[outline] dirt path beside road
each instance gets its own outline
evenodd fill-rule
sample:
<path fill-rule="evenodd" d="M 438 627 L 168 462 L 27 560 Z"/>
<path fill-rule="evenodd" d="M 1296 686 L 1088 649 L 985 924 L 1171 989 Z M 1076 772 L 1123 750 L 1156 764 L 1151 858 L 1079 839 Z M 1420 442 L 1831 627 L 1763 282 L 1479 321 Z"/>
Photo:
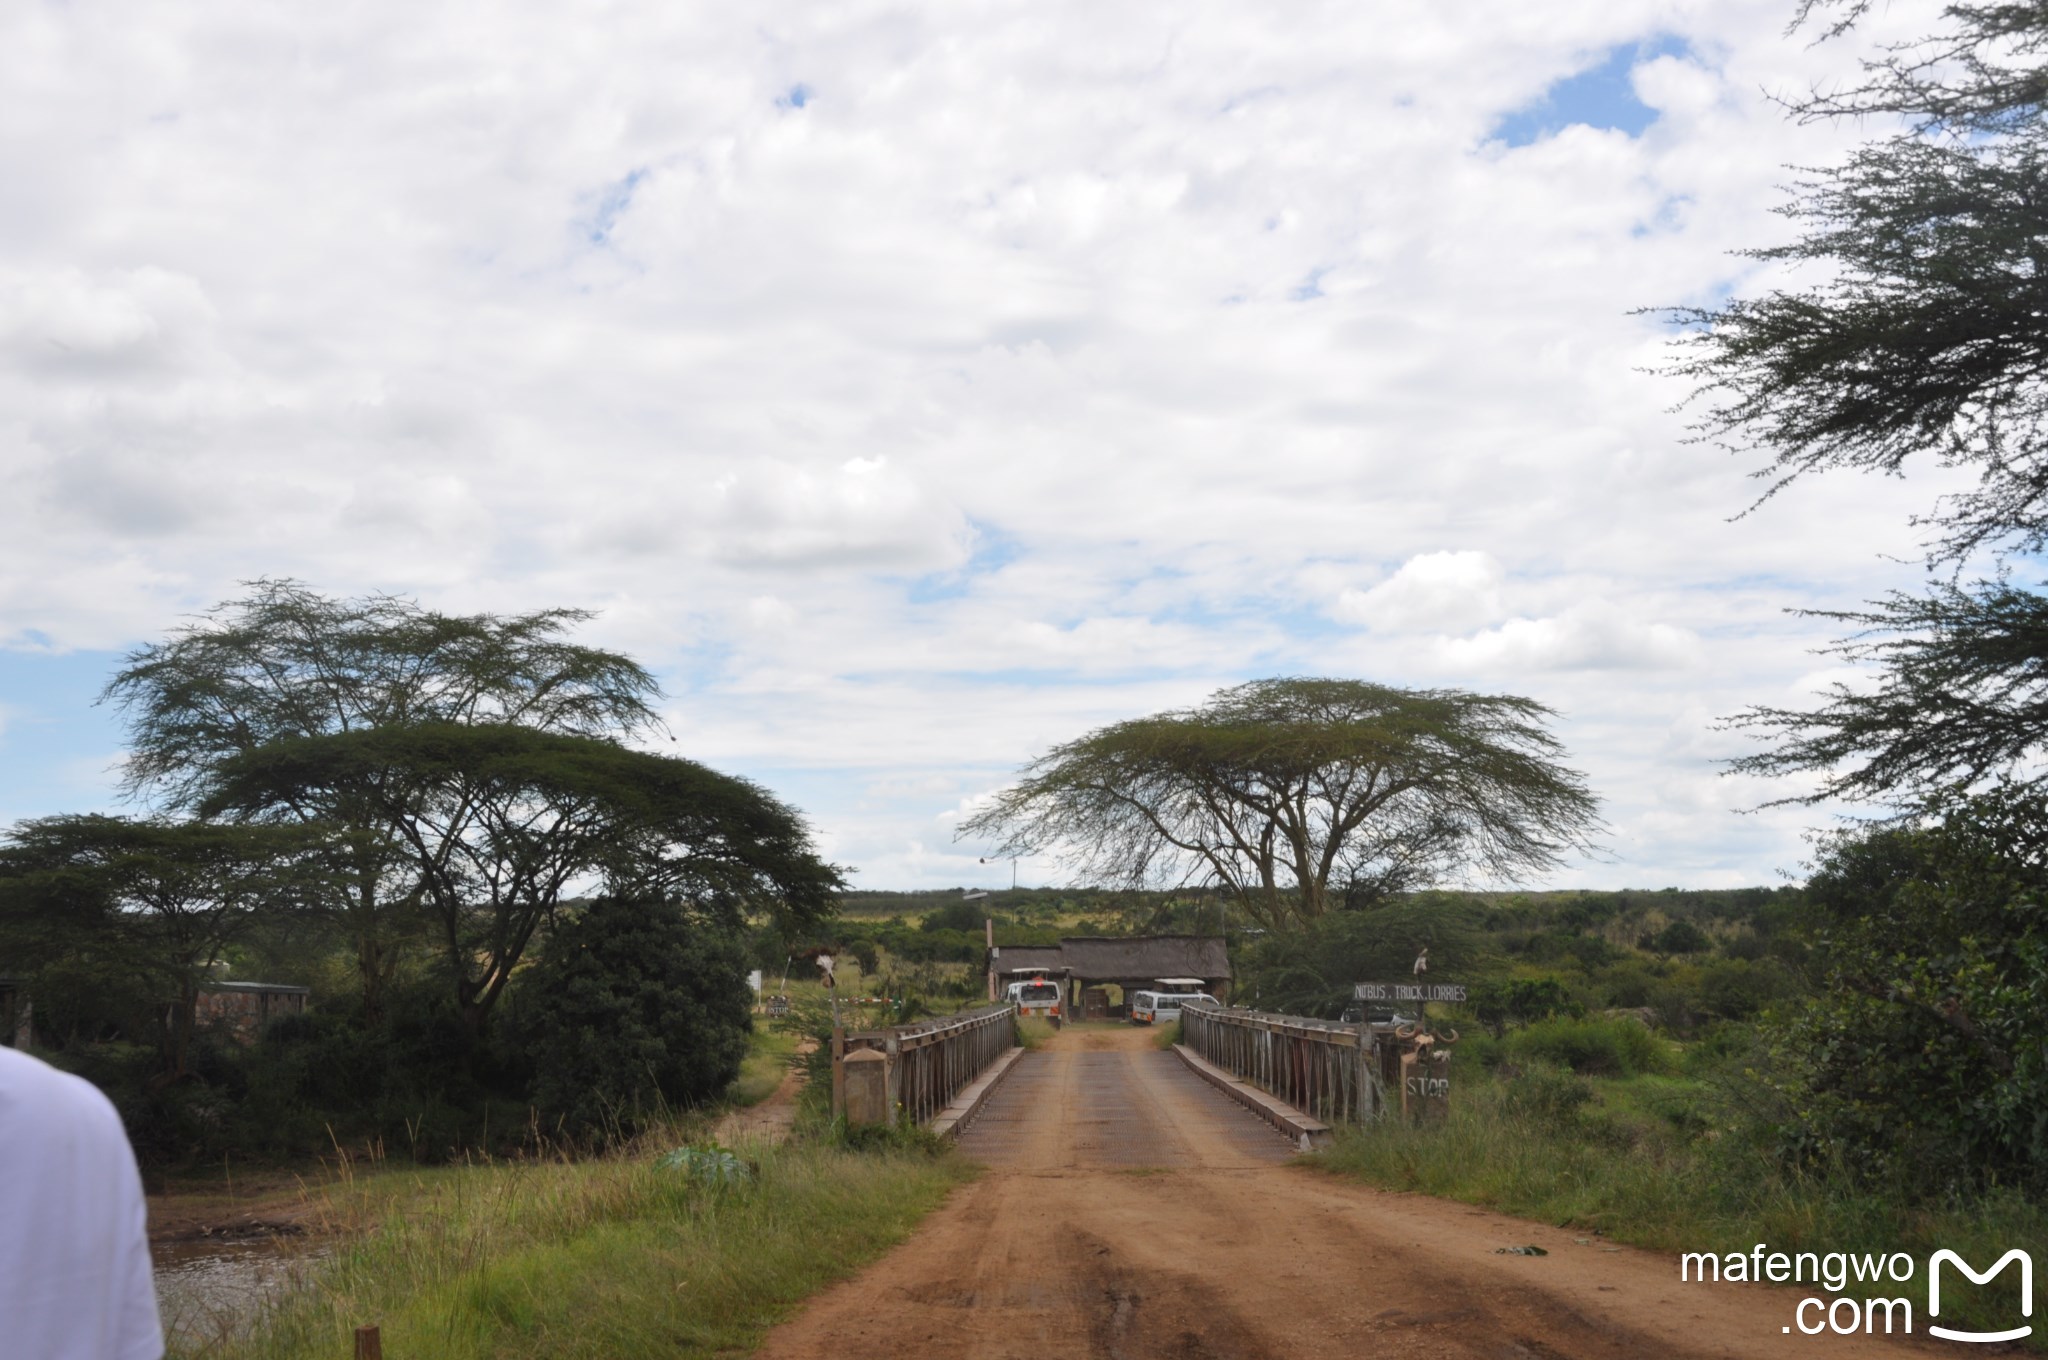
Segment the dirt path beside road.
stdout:
<path fill-rule="evenodd" d="M 1676 1260 L 1446 1201 L 1376 1191 L 1297 1164 L 1284 1140 L 1155 1048 L 1150 1030 L 1073 1026 L 1021 1061 L 961 1141 L 963 1151 L 991 1166 L 889 1256 L 821 1296 L 770 1336 L 758 1354 L 778 1360 L 859 1360 L 864 1357 L 1068 1357 L 1313 1360 L 1370 1356 L 1640 1360 L 1644 1357 L 1900 1356 L 1913 1350 L 1876 1338 L 1787 1335 L 1799 1292 L 1747 1286 L 1680 1284 Z M 1496 1255 L 1497 1247 L 1544 1246 L 1544 1257 Z"/>

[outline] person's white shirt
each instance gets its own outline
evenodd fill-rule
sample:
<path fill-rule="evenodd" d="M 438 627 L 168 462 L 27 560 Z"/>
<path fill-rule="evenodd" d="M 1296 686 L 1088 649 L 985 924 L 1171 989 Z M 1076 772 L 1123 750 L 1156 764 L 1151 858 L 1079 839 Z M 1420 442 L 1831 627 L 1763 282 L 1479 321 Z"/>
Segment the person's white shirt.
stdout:
<path fill-rule="evenodd" d="M 147 1239 L 146 1206 L 134 1153 L 112 1102 L 88 1082 L 12 1049 L 0 1047 L 0 1354 L 25 1360 L 160 1360 L 164 1350 Z"/>

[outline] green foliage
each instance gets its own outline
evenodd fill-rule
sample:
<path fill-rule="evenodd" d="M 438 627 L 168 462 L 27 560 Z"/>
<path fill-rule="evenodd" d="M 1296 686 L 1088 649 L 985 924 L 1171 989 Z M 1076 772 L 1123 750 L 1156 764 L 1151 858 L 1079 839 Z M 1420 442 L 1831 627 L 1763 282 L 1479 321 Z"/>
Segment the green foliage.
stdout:
<path fill-rule="evenodd" d="M 1941 29 L 1866 66 L 1866 81 L 1793 105 L 1805 119 L 1864 118 L 1871 112 L 1904 115 L 1910 127 L 1865 145 L 1837 167 L 1806 179 L 1782 212 L 1806 229 L 1788 244 L 1747 253 L 1756 259 L 1795 266 L 1808 286 L 1732 300 L 1716 310 L 1680 309 L 1676 317 L 1697 326 L 1676 369 L 1714 402 L 1700 426 L 1703 436 L 1768 450 L 1771 490 L 1805 474 L 1842 468 L 1896 474 L 1916 455 L 1974 470 L 1976 487 L 1947 494 L 1925 521 L 1938 530 L 1936 558 L 1960 564 L 1980 550 L 2008 545 L 2029 554 L 2047 544 L 2048 391 L 2039 378 L 2048 349 L 2038 257 L 2039 205 L 2048 186 L 2048 151 L 2039 63 L 2047 35 L 2037 9 L 2024 5 L 1960 3 L 1942 7 Z M 1852 26 L 1866 6 L 1855 3 L 1836 31 Z"/>
<path fill-rule="evenodd" d="M 1841 798 L 1904 805 L 1955 786 L 1974 786 L 1995 777 L 2037 784 L 2043 777 L 2038 763 L 2029 761 L 2048 729 L 2048 598 L 2001 581 L 1965 587 L 1944 583 L 1931 584 L 1924 599 L 1893 593 L 1864 610 L 1814 613 L 1855 629 L 1853 636 L 1828 649 L 1848 662 L 1877 668 L 1877 684 L 1833 684 L 1818 710 L 1752 709 L 1732 724 L 1767 737 L 1772 745 L 1734 763 L 1737 771 L 1766 775 L 1819 774 L 1809 791 L 1787 796 L 1783 802 L 1812 803 Z"/>
<path fill-rule="evenodd" d="M 756 1166 L 716 1143 L 702 1145 L 688 1144 L 663 1154 L 654 1160 L 655 1169 L 676 1172 L 695 1184 L 716 1190 L 731 1190 L 753 1184 L 757 1174 Z"/>
<path fill-rule="evenodd" d="M 1621 1076 L 1668 1072 L 1674 1065 L 1669 1048 L 1643 1025 L 1630 1019 L 1577 1018 L 1559 1015 L 1537 1021 L 1511 1034 L 1506 1041 L 1505 1053 L 1517 1060 L 1553 1064 L 1579 1074 Z"/>
<path fill-rule="evenodd" d="M 534 1097 L 546 1125 L 589 1140 L 630 1132 L 658 1111 L 695 1105 L 716 1096 L 736 1077 L 746 1052 L 751 1006 L 743 950 L 735 938 L 692 921 L 676 904 L 653 897 L 601 897 L 552 935 L 545 955 L 525 984 L 531 1002 L 521 1007 L 521 1030 L 534 1065 Z"/>
<path fill-rule="evenodd" d="M 2033 793 L 2007 791 L 1938 805 L 1926 822 L 1848 830 L 1827 839 L 1808 887 L 1819 989 L 1771 1025 L 1780 1080 L 1796 1108 L 1784 1136 L 1799 1154 L 1939 1184 L 2048 1184 L 2048 866 L 2048 807 Z"/>
<path fill-rule="evenodd" d="M 1585 845 L 1598 826 L 1597 802 L 1577 773 L 1561 765 L 1562 747 L 1546 728 L 1552 711 L 1533 700 L 1452 690 L 1409 690 L 1351 680 L 1295 678 L 1257 681 L 1221 691 L 1199 708 L 1118 723 L 1057 747 L 1028 766 L 1023 779 L 959 827 L 959 835 L 993 838 L 1000 856 L 1060 852 L 1083 877 L 1128 888 L 1201 882 L 1221 888 L 1235 908 L 1268 929 L 1317 920 L 1338 904 L 1363 907 L 1465 869 L 1492 876 L 1549 868 Z"/>
<path fill-rule="evenodd" d="M 1574 1014 L 1581 1010 L 1561 981 L 1554 977 L 1510 977 L 1483 981 L 1471 989 L 1472 1006 L 1480 1021 L 1498 1038 L 1504 1034 L 1507 1026 L 1562 1014 Z"/>
<path fill-rule="evenodd" d="M 1778 960 L 1766 958 L 1757 960 L 1729 959 L 1711 961 L 1699 968 L 1697 989 L 1698 1007 L 1707 1014 L 1726 1020 L 1751 1020 L 1775 1003 L 1796 995 L 1800 989 L 1797 979 Z"/>
<path fill-rule="evenodd" d="M 1989 1262 L 2014 1245 L 2048 1241 L 2048 1206 L 2006 1189 L 1958 1199 L 1917 1178 L 1875 1184 L 1836 1165 L 1788 1163 L 1773 1140 L 1759 1134 L 1751 1113 L 1771 1096 L 1742 1073 L 1755 1059 L 1736 1041 L 1701 1065 L 1699 1077 L 1588 1078 L 1545 1066 L 1527 1066 L 1515 1077 L 1490 1077 L 1466 1062 L 1467 1039 L 1453 1062 L 1454 1094 L 1447 1119 L 1431 1124 L 1386 1123 L 1341 1133 L 1335 1147 L 1314 1159 L 1328 1170 L 1392 1189 L 1445 1196 L 1663 1251 L 1748 1252 L 1757 1242 L 1844 1251 L 1906 1252 L 1922 1260 L 1941 1247 Z M 2008 1283 L 2003 1291 L 1968 1291 L 1942 1304 L 1978 1318 L 1951 1326 L 2007 1326 L 2017 1307 Z M 1850 1281 L 1848 1292 L 1896 1287 Z"/>
<path fill-rule="evenodd" d="M 1432 970 L 1443 975 L 1474 978 L 1496 963 L 1481 928 L 1485 908 L 1473 901 L 1446 894 L 1420 894 L 1363 911 L 1335 913 L 1293 931 L 1265 936 L 1237 952 L 1234 994 L 1240 1001 L 1268 1010 L 1333 1019 L 1352 1003 L 1355 982 L 1406 978 L 1421 947 L 1429 947 Z"/>
<path fill-rule="evenodd" d="M 1499 1087 L 1500 1107 L 1509 1114 L 1522 1117 L 1549 1130 L 1576 1129 L 1579 1118 L 1596 1093 L 1592 1083 L 1568 1069 L 1538 1063 L 1502 1081 Z"/>
<path fill-rule="evenodd" d="M 1682 919 L 1673 921 L 1649 937 L 1647 944 L 1652 951 L 1662 955 L 1694 954 L 1707 951 L 1713 946 L 1710 938 L 1693 923 Z"/>
<path fill-rule="evenodd" d="M 75 982 L 84 974 L 117 995 L 144 997 L 165 1007 L 158 1034 L 166 1077 L 184 1076 L 194 1033 L 196 996 L 233 940 L 249 931 L 261 912 L 285 915 L 301 908 L 322 879 L 321 839 L 301 829 L 86 815 L 23 821 L 0 844 L 0 947 L 31 970 L 31 990 L 39 984 L 36 969 L 53 969 L 61 992 L 66 974 Z"/>
<path fill-rule="evenodd" d="M 925 1127 L 903 1118 L 889 1124 L 851 1125 L 842 1118 L 832 1122 L 829 1139 L 836 1145 L 859 1153 L 909 1154 L 934 1160 L 944 1158 L 950 1150 L 949 1141 Z"/>
<path fill-rule="evenodd" d="M 305 800 L 345 802 L 405 846 L 419 901 L 433 921 L 466 1023 L 479 1033 L 538 926 L 560 905 L 570 883 L 597 874 L 612 892 L 653 893 L 686 900 L 731 931 L 751 912 L 795 929 L 824 919 L 840 881 L 837 870 L 817 859 L 801 816 L 752 783 L 679 758 L 634 751 L 604 739 L 539 731 L 515 724 L 443 723 L 383 726 L 306 738 L 282 738 L 223 761 L 205 811 L 270 816 Z"/>
<path fill-rule="evenodd" d="M 223 774 L 236 759 L 273 742 L 424 723 L 510 724 L 563 735 L 620 736 L 660 726 L 650 702 L 660 693 L 650 674 L 624 656 L 564 641 L 566 630 L 593 617 L 584 610 L 547 610 L 513 617 L 444 615 L 397 596 L 329 599 L 292 580 L 265 579 L 159 642 L 132 652 L 104 691 L 128 722 L 130 750 L 123 774 L 129 790 L 184 812 L 224 800 Z M 258 814 L 285 823 L 315 823 L 341 831 L 347 847 L 341 875 L 315 903 L 353 942 L 365 1012 L 375 1018 L 384 988 L 427 923 L 417 911 L 419 884 L 401 834 L 362 803 L 354 786 L 298 789 L 297 797 L 265 805 Z"/>
<path fill-rule="evenodd" d="M 948 901 L 927 913 L 919 923 L 918 930 L 926 932 L 942 930 L 965 932 L 981 931 L 985 913 L 983 902 L 975 900 L 961 900 L 956 898 Z"/>
<path fill-rule="evenodd" d="M 1766 497 L 1807 474 L 1839 469 L 1899 475 L 1915 460 L 1973 472 L 1975 485 L 1948 489 L 1918 521 L 1932 529 L 1929 563 L 1957 569 L 2034 558 L 2048 542 L 2048 277 L 2040 267 L 2041 203 L 2048 192 L 2048 131 L 2040 64 L 2048 33 L 2037 4 L 1946 4 L 1933 31 L 1865 63 L 1864 78 L 1792 104 L 1809 121 L 1882 114 L 1890 132 L 1801 183 L 1782 212 L 1804 230 L 1795 241 L 1749 254 L 1790 270 L 1801 285 L 1673 315 L 1689 325 L 1675 368 L 1709 404 L 1699 436 L 1765 454 Z M 1844 798 L 1907 809 L 1950 788 L 2041 778 L 2040 749 L 2048 731 L 2048 599 L 2000 575 L 1988 581 L 1935 581 L 1921 597 L 1894 593 L 1859 611 L 1814 611 L 1853 630 L 1833 651 L 1877 671 L 1877 684 L 1837 683 L 1816 710 L 1757 707 L 1731 721 L 1769 744 L 1734 765 L 1747 773 L 1817 775 L 1780 802 L 1819 803 Z M 1809 3 L 1800 12 L 1837 9 L 1832 35 L 1855 27 L 1869 6 Z"/>

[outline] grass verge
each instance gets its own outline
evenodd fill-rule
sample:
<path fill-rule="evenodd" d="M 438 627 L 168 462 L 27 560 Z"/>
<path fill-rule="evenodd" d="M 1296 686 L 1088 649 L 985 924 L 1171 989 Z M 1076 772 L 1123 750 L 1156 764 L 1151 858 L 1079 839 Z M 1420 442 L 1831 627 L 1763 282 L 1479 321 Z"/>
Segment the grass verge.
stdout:
<path fill-rule="evenodd" d="M 1787 1167 L 1768 1147 L 1712 1120 L 1716 1096 L 1707 1083 L 1659 1076 L 1600 1081 L 1540 1067 L 1511 1077 L 1472 1076 L 1462 1080 L 1449 1117 L 1437 1125 L 1389 1123 L 1341 1133 L 1334 1147 L 1312 1158 L 1322 1168 L 1379 1186 L 1451 1198 L 1668 1252 L 1748 1253 L 1759 1242 L 1776 1251 L 1909 1253 L 1924 1272 L 1930 1253 L 1945 1247 L 1984 1267 L 2009 1248 L 2048 1241 L 2048 1207 L 2013 1194 L 1992 1195 L 1965 1204 L 1935 1205 L 1837 1177 L 1803 1175 Z M 1991 1286 L 1943 1292 L 1943 1324 L 1997 1330 L 2018 1313 L 2017 1271 L 2007 1271 Z M 1924 1273 L 1909 1284 L 1849 1285 L 1844 1292 L 1859 1297 L 1902 1294 L 1925 1303 Z M 2048 1339 L 2037 1334 L 2029 1346 L 2048 1352 Z"/>
<path fill-rule="evenodd" d="M 228 1360 L 322 1360 L 349 1353 L 355 1326 L 378 1324 L 387 1355 L 459 1360 L 587 1360 L 636 1355 L 697 1356 L 751 1349 L 764 1331 L 819 1288 L 850 1273 L 895 1244 L 970 1171 L 959 1160 L 884 1149 L 855 1152 L 819 1143 L 744 1148 L 757 1170 L 750 1184 L 722 1189 L 655 1165 L 650 1152 L 591 1162 L 541 1162 L 388 1173 L 332 1192 L 338 1216 L 358 1234 L 240 1343 L 204 1352 Z"/>

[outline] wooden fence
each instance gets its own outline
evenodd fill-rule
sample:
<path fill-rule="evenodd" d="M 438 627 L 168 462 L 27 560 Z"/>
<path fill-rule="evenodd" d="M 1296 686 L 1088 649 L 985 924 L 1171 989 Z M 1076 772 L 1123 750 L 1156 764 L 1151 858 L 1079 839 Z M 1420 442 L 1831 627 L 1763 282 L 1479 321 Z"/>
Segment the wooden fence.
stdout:
<path fill-rule="evenodd" d="M 845 1040 L 846 1052 L 875 1048 L 888 1058 L 887 1079 L 890 1104 L 915 1123 L 926 1124 L 943 1110 L 961 1091 L 1015 1044 L 1015 1005 L 998 1004 L 881 1030 L 848 1033 Z"/>
<path fill-rule="evenodd" d="M 1387 1074 L 1381 1070 L 1385 1059 L 1396 1052 L 1394 1035 L 1379 1036 L 1372 1026 L 1196 1004 L 1181 1008 L 1182 1040 L 1190 1050 L 1222 1070 L 1330 1124 L 1366 1123 L 1388 1112 Z"/>

